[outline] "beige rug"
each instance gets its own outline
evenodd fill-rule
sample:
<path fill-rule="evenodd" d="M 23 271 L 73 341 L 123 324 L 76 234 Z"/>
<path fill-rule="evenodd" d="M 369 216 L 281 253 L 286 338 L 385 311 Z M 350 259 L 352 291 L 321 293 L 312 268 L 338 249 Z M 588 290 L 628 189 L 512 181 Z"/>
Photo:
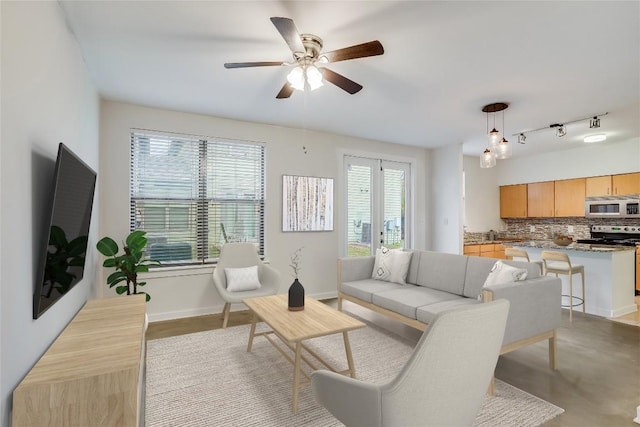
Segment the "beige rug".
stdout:
<path fill-rule="evenodd" d="M 264 337 L 255 338 L 252 353 L 246 353 L 249 325 L 148 341 L 146 397 L 146 426 L 341 426 L 323 407 L 316 403 L 309 386 L 305 386 L 300 390 L 298 414 L 291 414 L 292 366 Z M 413 348 L 409 342 L 372 325 L 349 334 L 358 377 L 363 381 L 381 383 L 393 378 L 410 356 Z M 562 409 L 498 380 L 496 395 L 487 398 L 476 420 L 476 426 L 538 426 L 562 413 Z M 338 369 L 347 369 L 341 334 L 312 340 L 310 345 Z"/>

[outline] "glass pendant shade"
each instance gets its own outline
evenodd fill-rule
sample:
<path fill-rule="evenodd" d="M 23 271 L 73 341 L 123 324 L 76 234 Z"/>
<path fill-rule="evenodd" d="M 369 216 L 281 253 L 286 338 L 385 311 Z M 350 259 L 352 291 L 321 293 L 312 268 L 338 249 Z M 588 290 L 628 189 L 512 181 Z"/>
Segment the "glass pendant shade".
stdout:
<path fill-rule="evenodd" d="M 492 149 L 495 149 L 499 143 L 501 139 L 501 136 L 499 132 L 496 128 L 493 128 L 489 133 L 488 135 L 490 144 Z"/>
<path fill-rule="evenodd" d="M 499 159 L 506 159 L 512 156 L 512 149 L 511 145 L 507 139 L 503 138 L 502 138 L 495 151 L 496 158 Z"/>
<path fill-rule="evenodd" d="M 495 166 L 496 164 L 496 158 L 489 148 L 488 150 L 488 147 L 480 157 L 480 167 L 483 168 L 490 168 Z"/>
<path fill-rule="evenodd" d="M 324 85 L 322 79 L 323 78 L 322 74 L 315 66 L 311 65 L 306 68 L 306 78 L 310 88 L 312 91 Z"/>
<path fill-rule="evenodd" d="M 297 90 L 304 90 L 304 84 L 305 80 L 304 77 L 304 73 L 301 67 L 294 67 L 288 75 L 287 78 L 288 81 L 293 88 Z"/>

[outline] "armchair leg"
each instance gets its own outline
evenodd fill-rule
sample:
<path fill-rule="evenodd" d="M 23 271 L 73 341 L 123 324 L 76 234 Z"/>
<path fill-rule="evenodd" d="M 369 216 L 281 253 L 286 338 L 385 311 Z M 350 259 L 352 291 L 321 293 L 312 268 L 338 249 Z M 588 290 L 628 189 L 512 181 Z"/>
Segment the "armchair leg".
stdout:
<path fill-rule="evenodd" d="M 342 297 L 338 296 L 337 309 L 338 311 L 342 312 L 342 304 L 343 300 Z"/>
<path fill-rule="evenodd" d="M 548 339 L 549 359 L 549 366 L 552 370 L 556 370 L 557 366 L 557 333 L 555 329 L 553 331 L 553 336 Z"/>
<path fill-rule="evenodd" d="M 225 303 L 223 310 L 223 323 L 222 327 L 223 329 L 227 327 L 231 305 L 230 303 Z"/>

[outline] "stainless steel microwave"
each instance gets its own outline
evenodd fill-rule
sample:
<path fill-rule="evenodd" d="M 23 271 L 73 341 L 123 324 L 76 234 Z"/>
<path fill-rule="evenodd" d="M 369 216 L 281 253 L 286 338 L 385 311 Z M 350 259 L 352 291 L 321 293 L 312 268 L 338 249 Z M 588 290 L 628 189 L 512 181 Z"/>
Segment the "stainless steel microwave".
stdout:
<path fill-rule="evenodd" d="M 623 198 L 601 197 L 599 198 L 587 198 L 585 205 L 585 216 L 588 218 L 640 218 L 640 197 L 636 198 Z"/>

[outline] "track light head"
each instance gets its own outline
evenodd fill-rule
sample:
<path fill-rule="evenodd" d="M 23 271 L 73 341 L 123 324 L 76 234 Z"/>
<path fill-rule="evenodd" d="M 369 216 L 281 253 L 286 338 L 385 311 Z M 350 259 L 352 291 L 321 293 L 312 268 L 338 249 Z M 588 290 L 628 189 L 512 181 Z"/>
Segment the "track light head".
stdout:
<path fill-rule="evenodd" d="M 592 129 L 599 128 L 600 126 L 600 119 L 596 116 L 594 116 L 590 121 L 590 128 Z"/>
<path fill-rule="evenodd" d="M 564 125 L 562 124 L 557 128 L 556 132 L 556 136 L 558 137 L 562 137 L 566 135 L 566 129 Z"/>
<path fill-rule="evenodd" d="M 525 144 L 526 139 L 526 135 L 525 137 L 524 133 L 520 133 L 518 136 L 518 143 L 521 144 Z"/>

